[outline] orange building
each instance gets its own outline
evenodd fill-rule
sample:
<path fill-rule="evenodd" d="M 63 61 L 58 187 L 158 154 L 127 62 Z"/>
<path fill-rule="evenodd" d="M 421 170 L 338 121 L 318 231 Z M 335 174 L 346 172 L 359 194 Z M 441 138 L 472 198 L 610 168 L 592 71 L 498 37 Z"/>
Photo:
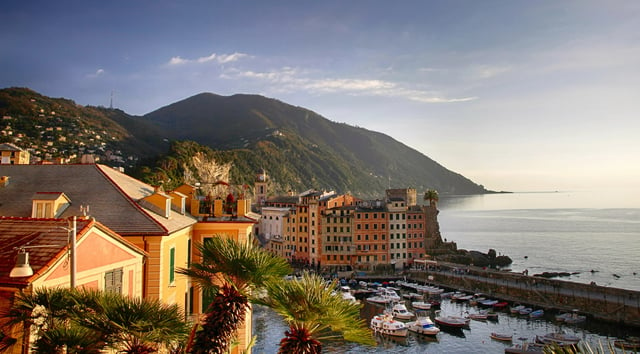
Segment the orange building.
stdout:
<path fill-rule="evenodd" d="M 355 210 L 354 229 L 354 244 L 356 248 L 356 269 L 369 270 L 373 270 L 378 264 L 390 264 L 390 259 L 388 245 L 387 212 L 382 202 L 378 200 L 374 201 L 366 201 L 360 202 Z"/>

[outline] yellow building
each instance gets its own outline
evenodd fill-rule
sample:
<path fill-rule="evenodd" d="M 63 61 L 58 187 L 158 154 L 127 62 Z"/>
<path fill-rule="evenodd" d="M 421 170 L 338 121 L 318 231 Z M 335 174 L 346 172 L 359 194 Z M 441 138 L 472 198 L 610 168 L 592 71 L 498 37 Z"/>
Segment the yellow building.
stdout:
<path fill-rule="evenodd" d="M 0 164 L 7 164 L 11 165 L 16 164 L 30 164 L 30 155 L 28 151 L 24 150 L 13 144 L 9 143 L 2 143 L 0 146 Z"/>
<path fill-rule="evenodd" d="M 194 245 L 206 243 L 207 239 L 215 237 L 223 237 L 232 239 L 239 242 L 258 242 L 254 238 L 252 231 L 260 216 L 251 212 L 251 200 L 243 199 L 236 200 L 229 195 L 225 198 L 215 198 L 211 200 L 205 197 L 198 197 L 195 189 L 188 186 L 181 186 L 175 190 L 191 197 L 190 213 L 199 220 L 193 227 L 192 241 Z M 252 339 L 252 313 L 250 308 L 245 315 L 245 323 L 241 325 L 237 335 L 238 344 L 230 353 L 238 354 L 246 351 Z M 190 290 L 193 301 L 191 312 L 195 315 L 203 313 L 212 300 L 205 297 L 197 286 L 192 286 Z M 194 254 L 193 258 L 194 262 L 200 262 L 198 256 Z"/>

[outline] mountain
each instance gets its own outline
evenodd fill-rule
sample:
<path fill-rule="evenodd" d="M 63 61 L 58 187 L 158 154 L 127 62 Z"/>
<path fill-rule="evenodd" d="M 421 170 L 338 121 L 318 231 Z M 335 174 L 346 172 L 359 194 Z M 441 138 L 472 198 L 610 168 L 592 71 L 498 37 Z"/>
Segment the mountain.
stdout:
<path fill-rule="evenodd" d="M 47 97 L 27 88 L 6 88 L 0 90 L 0 142 L 10 142 L 31 152 L 31 156 L 37 160 L 51 160 L 59 158 L 73 162 L 85 153 L 101 157 L 103 162 L 112 158 L 114 162 L 120 160 L 134 161 L 142 157 L 154 156 L 166 152 L 167 144 L 162 140 L 163 134 L 160 129 L 149 123 L 126 114 L 121 110 L 79 105 L 69 99 Z"/>
<path fill-rule="evenodd" d="M 209 93 L 202 93 L 164 107 L 145 115 L 141 119 L 162 128 L 172 140 L 191 140 L 217 150 L 242 152 L 244 163 L 250 163 L 254 172 L 261 168 L 265 169 L 281 190 L 331 189 L 340 192 L 350 192 L 358 196 L 376 197 L 389 187 L 396 188 L 413 187 L 420 193 L 429 188 L 438 190 L 442 194 L 469 194 L 488 193 L 486 189 L 461 175 L 449 170 L 423 154 L 382 133 L 331 121 L 310 110 L 258 95 L 237 94 L 232 96 L 222 96 Z M 243 163 L 236 160 L 234 164 Z"/>
<path fill-rule="evenodd" d="M 442 194 L 476 194 L 490 192 L 463 176 L 449 170 L 423 154 L 382 133 L 331 121 L 309 110 L 257 95 L 220 96 L 210 93 L 202 93 L 159 109 L 143 116 L 133 116 L 117 109 L 79 105 L 68 99 L 47 97 L 26 88 L 8 88 L 0 90 L 0 142 L 10 142 L 31 151 L 32 155 L 41 160 L 60 158 L 69 162 L 78 162 L 81 155 L 90 154 L 99 157 L 101 163 L 124 167 L 126 172 L 151 183 L 166 182 L 177 183 L 203 179 L 207 176 L 229 176 L 229 182 L 240 185 L 252 185 L 257 172 L 263 169 L 269 174 L 274 192 L 302 191 L 312 188 L 349 192 L 361 198 L 380 198 L 387 188 L 414 188 L 420 193 L 427 189 L 435 189 Z M 216 173 L 207 173 L 206 169 L 215 169 Z"/>

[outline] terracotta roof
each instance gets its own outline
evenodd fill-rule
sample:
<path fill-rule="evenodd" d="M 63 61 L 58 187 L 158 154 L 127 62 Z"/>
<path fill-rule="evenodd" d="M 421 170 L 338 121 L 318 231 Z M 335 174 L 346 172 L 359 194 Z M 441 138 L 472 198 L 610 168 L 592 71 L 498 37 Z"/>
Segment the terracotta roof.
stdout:
<path fill-rule="evenodd" d="M 66 219 L 43 219 L 21 218 L 0 218 L 0 283 L 10 283 L 17 284 L 27 282 L 29 278 L 10 278 L 9 273 L 14 266 L 19 247 L 28 246 L 29 260 L 30 265 L 36 275 L 55 261 L 66 254 L 69 234 L 68 230 L 70 226 Z M 77 238 L 81 237 L 84 229 L 92 220 L 77 220 Z M 34 248 L 30 246 L 39 246 Z"/>
<path fill-rule="evenodd" d="M 154 188 L 108 167 L 92 164 L 79 164 L 77 165 L 0 165 L 0 176 L 9 176 L 11 182 L 0 189 L 0 216 L 27 217 L 31 216 L 32 198 L 35 192 L 63 192 L 73 204 L 59 216 L 63 218 L 80 214 L 80 205 L 90 206 L 89 214 L 104 225 L 122 236 L 139 235 L 165 235 L 174 230 L 180 229 L 196 222 L 194 218 L 174 213 L 175 217 L 161 222 L 158 215 L 141 207 L 136 201 L 153 193 Z"/>
<path fill-rule="evenodd" d="M 0 284 L 26 284 L 36 278 L 61 257 L 65 257 L 68 253 L 69 233 L 72 227 L 70 219 L 9 218 L 0 216 Z M 96 227 L 126 247 L 148 257 L 146 252 L 100 223 L 90 218 L 76 218 L 76 238 L 78 242 L 91 228 Z M 29 253 L 29 263 L 34 272 L 33 276 L 25 278 L 9 278 L 9 273 L 15 264 L 17 255 L 21 246 Z"/>

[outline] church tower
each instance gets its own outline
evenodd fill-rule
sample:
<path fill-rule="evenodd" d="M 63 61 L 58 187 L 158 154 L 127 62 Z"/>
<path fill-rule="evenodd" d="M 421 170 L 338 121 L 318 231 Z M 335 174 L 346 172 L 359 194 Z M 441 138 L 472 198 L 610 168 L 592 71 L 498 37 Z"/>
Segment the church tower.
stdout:
<path fill-rule="evenodd" d="M 265 170 L 263 168 L 256 176 L 254 187 L 254 202 L 259 208 L 263 205 L 266 200 L 268 193 L 267 185 L 268 183 L 268 177 Z"/>

